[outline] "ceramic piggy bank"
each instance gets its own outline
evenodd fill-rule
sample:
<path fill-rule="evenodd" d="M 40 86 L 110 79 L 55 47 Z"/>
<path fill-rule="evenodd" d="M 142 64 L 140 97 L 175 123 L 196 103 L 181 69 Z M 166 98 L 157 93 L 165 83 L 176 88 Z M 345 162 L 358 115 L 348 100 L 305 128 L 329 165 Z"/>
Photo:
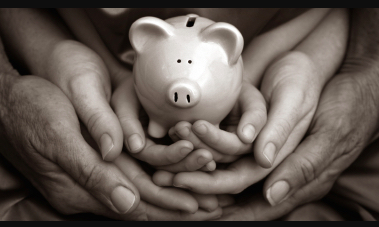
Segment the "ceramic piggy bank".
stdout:
<path fill-rule="evenodd" d="M 129 38 L 136 55 L 133 68 L 134 84 L 136 93 L 149 118 L 148 134 L 156 138 L 164 137 L 169 129 L 180 121 L 187 121 L 192 123 L 197 120 L 205 120 L 217 126 L 224 119 L 234 106 L 241 90 L 243 73 L 243 62 L 241 56 L 243 45 L 243 38 L 240 32 L 233 26 L 227 23 L 215 23 L 214 21 L 192 14 L 181 16 L 163 20 L 153 17 L 145 17 L 133 22 L 129 34 Z"/>

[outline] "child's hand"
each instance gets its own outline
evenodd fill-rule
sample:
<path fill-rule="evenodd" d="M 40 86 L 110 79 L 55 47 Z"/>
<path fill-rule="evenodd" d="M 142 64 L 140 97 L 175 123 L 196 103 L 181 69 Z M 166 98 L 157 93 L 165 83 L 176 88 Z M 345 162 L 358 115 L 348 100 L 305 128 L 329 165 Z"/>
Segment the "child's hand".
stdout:
<path fill-rule="evenodd" d="M 134 90 L 133 78 L 131 76 L 123 79 L 115 90 L 113 94 L 111 103 L 114 110 L 120 121 L 123 131 L 125 140 L 125 144 L 131 155 L 140 160 L 148 163 L 158 168 L 173 172 L 194 171 L 204 167 L 204 169 L 210 171 L 214 170 L 215 166 L 211 153 L 201 149 L 193 151 L 194 148 L 191 142 L 185 140 L 177 141 L 175 143 L 168 145 L 157 144 L 152 140 L 147 137 L 144 128 L 147 124 L 147 118 L 140 117 L 141 106 Z"/>
<path fill-rule="evenodd" d="M 267 117 L 265 100 L 259 91 L 253 86 L 246 82 L 244 82 L 242 86 L 241 92 L 235 107 L 226 119 L 221 124 L 221 128 L 226 129 L 223 130 L 203 120 L 199 120 L 192 125 L 187 122 L 180 122 L 174 127 L 170 129 L 169 134 L 174 141 L 181 139 L 189 140 L 197 149 L 205 149 L 211 152 L 216 162 L 229 163 L 234 161 L 240 157 L 240 155 L 252 152 L 252 143 L 265 124 Z"/>

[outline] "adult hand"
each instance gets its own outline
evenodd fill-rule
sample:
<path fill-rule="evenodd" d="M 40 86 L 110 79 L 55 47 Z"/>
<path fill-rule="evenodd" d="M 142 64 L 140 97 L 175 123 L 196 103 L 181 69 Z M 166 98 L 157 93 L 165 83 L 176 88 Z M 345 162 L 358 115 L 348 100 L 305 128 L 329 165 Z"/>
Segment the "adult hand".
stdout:
<path fill-rule="evenodd" d="M 302 204 L 319 199 L 326 195 L 338 177 L 359 155 L 368 144 L 378 137 L 379 119 L 379 92 L 378 65 L 379 47 L 376 43 L 376 38 L 379 32 L 375 25 L 379 16 L 378 9 L 354 9 L 352 15 L 352 29 L 347 56 L 340 73 L 329 82 L 322 94 L 318 108 L 310 128 L 308 135 L 293 153 L 280 164 L 272 173 L 265 182 L 264 186 L 265 196 L 268 202 L 264 200 L 262 196 L 257 196 L 244 205 L 231 207 L 225 210 L 222 220 L 239 220 L 243 219 L 270 220 L 280 217 Z"/>
<path fill-rule="evenodd" d="M 262 196 L 254 197 L 248 204 L 241 206 L 233 206 L 226 209 L 222 220 L 256 219 L 261 220 L 278 218 L 292 210 L 296 207 L 305 203 L 319 199 L 326 195 L 333 185 L 339 175 L 354 161 L 373 138 L 374 133 L 378 130 L 379 108 L 378 104 L 379 98 L 379 81 L 374 71 L 355 71 L 351 69 L 337 76 L 328 84 L 324 91 L 309 134 L 293 153 L 288 156 L 270 175 L 266 181 L 264 187 L 266 202 Z"/>
<path fill-rule="evenodd" d="M 139 194 L 137 190 L 118 168 L 110 163 L 103 162 L 97 153 L 84 140 L 80 132 L 79 122 L 72 105 L 63 93 L 55 86 L 43 79 L 32 76 L 2 76 L 1 80 L 1 128 L 2 136 L 9 141 L 14 150 L 3 150 L 3 155 L 21 171 L 58 210 L 66 212 L 73 208 L 72 211 L 76 211 L 75 207 L 64 206 L 65 203 L 74 203 L 72 199 L 58 200 L 69 195 L 70 190 L 64 191 L 72 186 L 86 191 L 110 209 L 118 213 L 123 213 L 134 210 L 139 202 Z M 76 204 L 80 207 L 85 204 Z"/>
<path fill-rule="evenodd" d="M 129 220 L 177 220 L 181 217 L 185 220 L 200 220 L 214 218 L 221 214 L 221 209 L 217 208 L 211 212 L 200 211 L 193 213 L 198 208 L 193 209 L 196 200 L 184 192 L 172 191 L 177 189 L 165 189 L 150 187 L 153 183 L 149 179 L 144 171 L 130 158 L 123 154 L 114 162 L 126 164 L 121 170 L 113 163 L 103 161 L 99 155 L 83 138 L 77 117 L 73 107 L 62 91 L 46 80 L 32 76 L 7 76 L 1 78 L 1 137 L 3 146 L 1 152 L 18 170 L 22 172 L 43 195 L 51 205 L 63 214 L 72 214 L 84 212 L 89 212 L 113 218 Z M 147 201 L 151 201 L 160 197 L 159 204 L 172 210 L 157 207 L 145 201 L 140 201 L 138 191 L 133 184 L 145 186 L 145 194 L 151 194 Z M 193 211 L 191 213 L 176 210 L 178 202 L 183 209 Z M 86 130 L 82 128 L 87 139 L 91 139 Z M 126 176 L 135 175 L 132 183 Z M 92 146 L 96 146 L 92 140 Z"/>

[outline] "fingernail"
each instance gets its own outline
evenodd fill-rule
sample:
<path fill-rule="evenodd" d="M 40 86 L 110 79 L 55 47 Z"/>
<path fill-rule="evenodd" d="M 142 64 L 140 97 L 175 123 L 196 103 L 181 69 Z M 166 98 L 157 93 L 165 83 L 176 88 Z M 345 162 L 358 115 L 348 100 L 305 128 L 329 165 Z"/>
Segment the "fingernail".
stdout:
<path fill-rule="evenodd" d="M 139 151 L 139 150 L 143 145 L 142 139 L 140 135 L 138 134 L 135 134 L 131 135 L 128 139 L 128 143 L 130 151 L 130 152 L 134 153 Z"/>
<path fill-rule="evenodd" d="M 279 181 L 275 183 L 267 190 L 267 191 L 266 195 L 267 199 L 272 206 L 274 206 L 282 202 L 286 197 L 290 189 L 290 188 L 289 184 L 285 181 Z"/>
<path fill-rule="evenodd" d="M 270 143 L 267 144 L 264 149 L 263 154 L 269 162 L 271 165 L 272 166 L 276 153 L 276 148 L 274 144 L 270 142 Z"/>
<path fill-rule="evenodd" d="M 207 127 L 203 124 L 201 124 L 195 127 L 194 128 L 194 129 L 197 133 L 202 135 L 206 133 L 207 131 Z"/>
<path fill-rule="evenodd" d="M 111 200 L 115 208 L 122 214 L 124 214 L 128 212 L 128 211 L 133 205 L 135 201 L 135 197 L 134 193 L 130 190 L 122 186 L 119 186 L 115 188 L 111 194 Z"/>
<path fill-rule="evenodd" d="M 188 153 L 192 151 L 193 150 L 187 147 L 184 148 L 183 147 L 180 151 L 180 152 L 183 156 L 188 154 Z"/>
<path fill-rule="evenodd" d="M 198 164 L 203 165 L 207 164 L 209 161 L 210 160 L 204 157 L 199 157 L 197 160 Z"/>
<path fill-rule="evenodd" d="M 179 136 L 184 137 L 185 137 L 189 136 L 190 132 L 189 128 L 188 127 L 184 127 L 178 131 L 179 135 Z"/>
<path fill-rule="evenodd" d="M 212 162 L 210 162 L 206 164 L 206 169 L 207 167 L 208 171 L 214 171 L 216 168 L 216 164 L 213 160 Z"/>
<path fill-rule="evenodd" d="M 109 135 L 105 133 L 105 134 L 102 135 L 100 139 L 100 149 L 102 156 L 103 160 L 105 160 L 105 158 L 109 152 L 114 146 L 112 139 Z"/>
<path fill-rule="evenodd" d="M 249 124 L 248 124 L 243 128 L 242 132 L 247 139 L 248 139 L 250 143 L 253 142 L 255 135 L 255 129 L 253 125 Z"/>

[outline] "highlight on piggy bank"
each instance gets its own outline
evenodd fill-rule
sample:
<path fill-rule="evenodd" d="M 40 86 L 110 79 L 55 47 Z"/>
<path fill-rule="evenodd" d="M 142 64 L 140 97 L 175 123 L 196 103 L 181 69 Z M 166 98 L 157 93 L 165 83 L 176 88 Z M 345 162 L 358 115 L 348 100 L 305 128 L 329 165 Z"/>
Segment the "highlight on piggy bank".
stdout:
<path fill-rule="evenodd" d="M 129 33 L 130 42 L 136 54 L 133 68 L 134 84 L 136 93 L 149 118 L 148 134 L 153 137 L 158 138 L 164 137 L 169 129 L 180 121 L 187 121 L 192 123 L 198 120 L 205 120 L 217 126 L 227 115 L 231 111 L 237 100 L 242 86 L 243 68 L 243 62 L 241 56 L 244 42 L 241 33 L 231 24 L 214 21 L 191 14 L 184 16 L 180 16 L 164 20 L 153 17 L 143 17 L 133 23 Z"/>

